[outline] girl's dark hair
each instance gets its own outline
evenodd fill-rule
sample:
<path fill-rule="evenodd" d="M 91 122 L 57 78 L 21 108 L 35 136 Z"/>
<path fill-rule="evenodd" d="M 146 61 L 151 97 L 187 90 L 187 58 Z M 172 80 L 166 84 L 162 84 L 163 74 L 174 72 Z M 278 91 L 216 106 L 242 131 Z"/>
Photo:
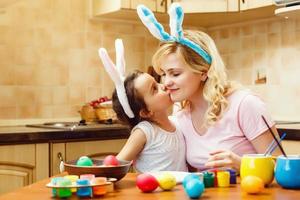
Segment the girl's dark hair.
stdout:
<path fill-rule="evenodd" d="M 124 110 L 118 98 L 117 94 L 116 89 L 114 91 L 112 96 L 113 108 L 117 115 L 117 117 L 122 123 L 127 124 L 133 127 L 143 120 L 143 119 L 140 115 L 140 111 L 143 109 L 147 110 L 147 107 L 142 96 L 137 91 L 134 86 L 134 83 L 135 79 L 144 73 L 138 70 L 135 70 L 135 71 L 129 74 L 126 78 L 124 82 L 126 93 L 130 107 L 132 110 L 134 114 L 134 118 L 129 118 L 124 111 Z"/>

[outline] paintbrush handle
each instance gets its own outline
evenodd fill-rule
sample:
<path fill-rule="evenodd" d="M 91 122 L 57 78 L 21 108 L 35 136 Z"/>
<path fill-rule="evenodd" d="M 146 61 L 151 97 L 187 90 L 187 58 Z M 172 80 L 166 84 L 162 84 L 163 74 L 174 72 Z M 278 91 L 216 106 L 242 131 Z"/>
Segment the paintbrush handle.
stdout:
<path fill-rule="evenodd" d="M 274 139 L 271 144 L 271 146 L 270 144 L 264 155 L 266 156 L 267 155 L 271 155 L 277 147 L 277 144 L 276 146 Z M 286 133 L 283 133 L 279 140 L 280 144 L 281 142 L 285 137 L 286 135 Z"/>
<path fill-rule="evenodd" d="M 269 155 L 271 155 L 277 147 L 276 143 L 270 150 Z M 286 135 L 286 133 L 283 133 L 283 134 L 280 139 L 279 142 L 280 144 L 281 142 L 285 137 Z"/>
<path fill-rule="evenodd" d="M 271 154 L 269 153 L 270 151 L 273 147 L 275 143 L 275 140 L 273 140 L 270 144 L 266 150 L 264 154 L 264 156 Z"/>
<path fill-rule="evenodd" d="M 283 149 L 281 145 L 278 141 L 274 133 L 267 122 L 263 115 L 261 116 L 266 125 L 271 133 L 275 141 L 279 147 L 284 156 L 287 157 L 286 154 Z"/>

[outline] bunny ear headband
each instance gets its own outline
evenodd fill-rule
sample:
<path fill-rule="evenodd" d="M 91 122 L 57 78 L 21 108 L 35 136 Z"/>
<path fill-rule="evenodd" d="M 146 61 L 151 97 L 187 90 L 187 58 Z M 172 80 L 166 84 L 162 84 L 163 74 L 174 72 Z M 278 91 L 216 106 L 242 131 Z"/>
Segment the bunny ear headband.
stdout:
<path fill-rule="evenodd" d="M 121 39 L 116 39 L 115 41 L 116 57 L 116 65 L 113 63 L 108 54 L 105 48 L 99 48 L 98 52 L 103 64 L 106 71 L 114 82 L 118 98 L 126 114 L 129 118 L 134 118 L 134 115 L 132 110 L 129 104 L 124 85 L 125 75 L 125 69 L 124 50 L 123 43 Z"/>
<path fill-rule="evenodd" d="M 151 33 L 152 35 L 161 41 L 170 42 L 177 42 L 190 48 L 200 55 L 208 64 L 211 64 L 212 60 L 211 56 L 197 44 L 194 42 L 186 38 L 184 38 L 182 29 L 182 25 L 184 14 L 182 7 L 177 3 L 172 3 L 168 13 L 170 17 L 170 22 L 169 26 L 170 26 L 171 35 L 165 32 L 163 27 L 156 19 L 152 11 L 145 6 L 140 4 L 137 8 L 137 12 L 141 20 Z"/>

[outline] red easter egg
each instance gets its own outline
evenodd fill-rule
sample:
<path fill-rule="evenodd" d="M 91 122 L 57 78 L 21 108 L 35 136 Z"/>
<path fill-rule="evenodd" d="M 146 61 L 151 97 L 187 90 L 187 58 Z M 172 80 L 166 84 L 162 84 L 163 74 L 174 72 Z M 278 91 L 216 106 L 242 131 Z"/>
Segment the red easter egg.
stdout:
<path fill-rule="evenodd" d="M 149 174 L 141 174 L 137 176 L 136 183 L 137 187 L 143 192 L 151 192 L 155 190 L 158 186 L 159 184 L 155 177 Z"/>
<path fill-rule="evenodd" d="M 107 166 L 118 166 L 119 164 L 119 162 L 116 157 L 112 155 L 109 155 L 105 157 L 103 161 L 103 164 Z"/>

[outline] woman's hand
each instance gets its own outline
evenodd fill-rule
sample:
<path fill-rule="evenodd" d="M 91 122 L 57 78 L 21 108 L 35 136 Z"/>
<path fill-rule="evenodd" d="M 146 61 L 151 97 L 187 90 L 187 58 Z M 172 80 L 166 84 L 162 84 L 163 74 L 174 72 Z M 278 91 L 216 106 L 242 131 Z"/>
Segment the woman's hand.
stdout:
<path fill-rule="evenodd" d="M 219 167 L 228 167 L 233 168 L 238 171 L 240 170 L 241 158 L 241 157 L 234 153 L 230 151 L 226 150 L 217 150 L 210 153 L 210 156 L 208 160 L 205 164 L 206 167 L 210 167 L 214 168 Z"/>

